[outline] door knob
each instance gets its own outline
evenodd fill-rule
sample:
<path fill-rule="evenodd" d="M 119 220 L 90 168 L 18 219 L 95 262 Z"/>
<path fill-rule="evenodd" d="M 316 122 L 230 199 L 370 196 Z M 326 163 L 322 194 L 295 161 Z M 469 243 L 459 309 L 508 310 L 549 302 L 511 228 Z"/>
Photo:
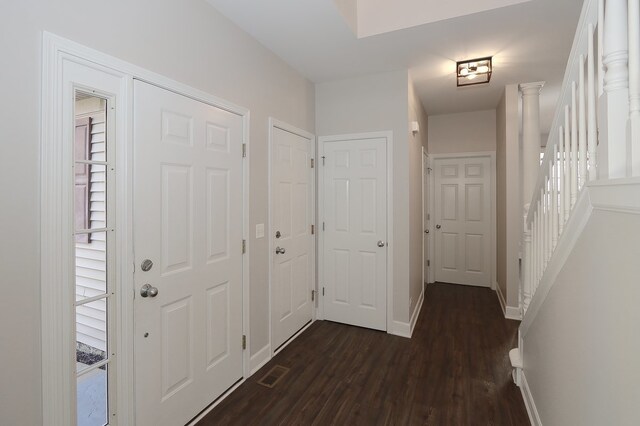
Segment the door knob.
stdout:
<path fill-rule="evenodd" d="M 149 284 L 144 284 L 141 288 L 140 293 L 142 297 L 156 297 L 158 294 L 158 288 L 154 287 Z"/>
<path fill-rule="evenodd" d="M 425 234 L 429 234 L 430 231 L 428 229 L 424 231 Z"/>
<path fill-rule="evenodd" d="M 277 247 L 275 251 L 277 255 L 278 254 L 285 254 L 286 251 L 285 248 Z"/>
<path fill-rule="evenodd" d="M 439 225 L 436 225 L 436 229 L 441 229 L 441 225 L 437 224 Z"/>
<path fill-rule="evenodd" d="M 377 246 L 380 247 L 384 247 L 385 245 L 385 243 L 381 240 L 380 239 L 377 243 Z"/>

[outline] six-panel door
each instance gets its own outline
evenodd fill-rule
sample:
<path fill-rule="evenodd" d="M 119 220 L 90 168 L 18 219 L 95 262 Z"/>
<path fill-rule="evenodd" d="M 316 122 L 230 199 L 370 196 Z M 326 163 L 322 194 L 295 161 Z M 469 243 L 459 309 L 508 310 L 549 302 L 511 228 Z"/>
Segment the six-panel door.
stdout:
<path fill-rule="evenodd" d="M 436 281 L 450 283 L 484 286 L 490 286 L 491 239 L 490 235 L 491 225 L 491 205 L 490 186 L 491 180 L 490 159 L 486 157 L 468 158 L 436 159 L 434 162 L 435 188 L 435 276 Z"/>
<path fill-rule="evenodd" d="M 242 377 L 242 217 L 242 164 L 243 120 L 240 116 L 136 80 L 134 87 L 134 243 L 136 263 L 135 276 L 135 337 L 136 417 L 138 425 L 184 425 Z M 158 290 L 156 297 L 151 291 L 143 298 L 139 292 L 145 284 Z M 143 271 L 140 266 L 145 258 L 154 263 L 149 271 Z"/>
<path fill-rule="evenodd" d="M 323 272 L 325 293 L 324 306 L 324 319 L 386 331 L 387 252 L 387 177 L 386 138 L 324 142 L 323 188 L 324 192 L 324 259 Z"/>
<path fill-rule="evenodd" d="M 271 162 L 272 224 L 271 228 L 272 272 L 272 348 L 276 350 L 312 319 L 312 306 L 311 295 L 315 257 L 314 248 L 314 239 L 311 233 L 313 200 L 313 170 L 310 165 L 312 154 L 312 141 L 308 138 L 274 127 L 272 135 Z"/>

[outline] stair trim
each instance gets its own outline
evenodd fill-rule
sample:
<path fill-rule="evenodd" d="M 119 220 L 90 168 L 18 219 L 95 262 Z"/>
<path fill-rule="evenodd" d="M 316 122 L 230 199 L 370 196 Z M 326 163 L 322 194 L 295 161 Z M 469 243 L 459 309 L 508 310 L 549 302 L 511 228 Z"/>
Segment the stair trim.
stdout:
<path fill-rule="evenodd" d="M 584 229 L 594 211 L 610 211 L 628 214 L 640 214 L 640 178 L 624 178 L 622 179 L 602 180 L 588 183 L 581 192 L 549 263 L 545 271 L 538 287 L 525 314 L 520 327 L 520 335 L 524 338 L 536 317 L 546 298 Z"/>

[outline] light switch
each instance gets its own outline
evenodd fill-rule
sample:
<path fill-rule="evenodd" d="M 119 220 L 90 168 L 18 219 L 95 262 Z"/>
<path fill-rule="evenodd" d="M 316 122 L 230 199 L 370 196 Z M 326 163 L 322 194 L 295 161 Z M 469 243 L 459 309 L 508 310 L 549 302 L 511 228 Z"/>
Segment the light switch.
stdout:
<path fill-rule="evenodd" d="M 257 224 L 256 227 L 256 239 L 258 239 L 263 238 L 265 234 L 264 233 L 264 224 Z"/>

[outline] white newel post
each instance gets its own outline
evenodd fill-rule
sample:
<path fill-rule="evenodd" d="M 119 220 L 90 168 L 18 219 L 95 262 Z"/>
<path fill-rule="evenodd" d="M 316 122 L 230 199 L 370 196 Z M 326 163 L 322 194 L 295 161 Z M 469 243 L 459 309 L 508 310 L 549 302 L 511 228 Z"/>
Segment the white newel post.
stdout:
<path fill-rule="evenodd" d="M 603 64 L 605 69 L 604 84 L 604 93 L 600 100 L 600 121 L 602 150 L 599 152 L 604 156 L 599 158 L 599 165 L 602 177 L 619 178 L 627 176 L 631 161 L 631 153 L 628 147 L 631 143 L 627 138 L 627 124 L 629 116 L 629 77 L 628 66 L 627 0 L 606 0 L 604 4 L 603 53 Z"/>
<path fill-rule="evenodd" d="M 524 203 L 524 232 L 523 237 L 524 251 L 522 281 L 523 309 L 526 313 L 532 297 L 532 277 L 535 266 L 532 260 L 533 253 L 532 246 L 532 230 L 527 224 L 527 218 L 529 207 L 537 181 L 540 165 L 540 133 L 539 94 L 545 82 L 536 82 L 519 85 L 522 93 L 523 117 L 523 143 L 522 147 L 523 181 L 523 188 L 522 199 Z"/>
<path fill-rule="evenodd" d="M 629 97 L 631 141 L 631 158 L 632 176 L 640 176 L 640 0 L 628 0 L 629 64 Z"/>

